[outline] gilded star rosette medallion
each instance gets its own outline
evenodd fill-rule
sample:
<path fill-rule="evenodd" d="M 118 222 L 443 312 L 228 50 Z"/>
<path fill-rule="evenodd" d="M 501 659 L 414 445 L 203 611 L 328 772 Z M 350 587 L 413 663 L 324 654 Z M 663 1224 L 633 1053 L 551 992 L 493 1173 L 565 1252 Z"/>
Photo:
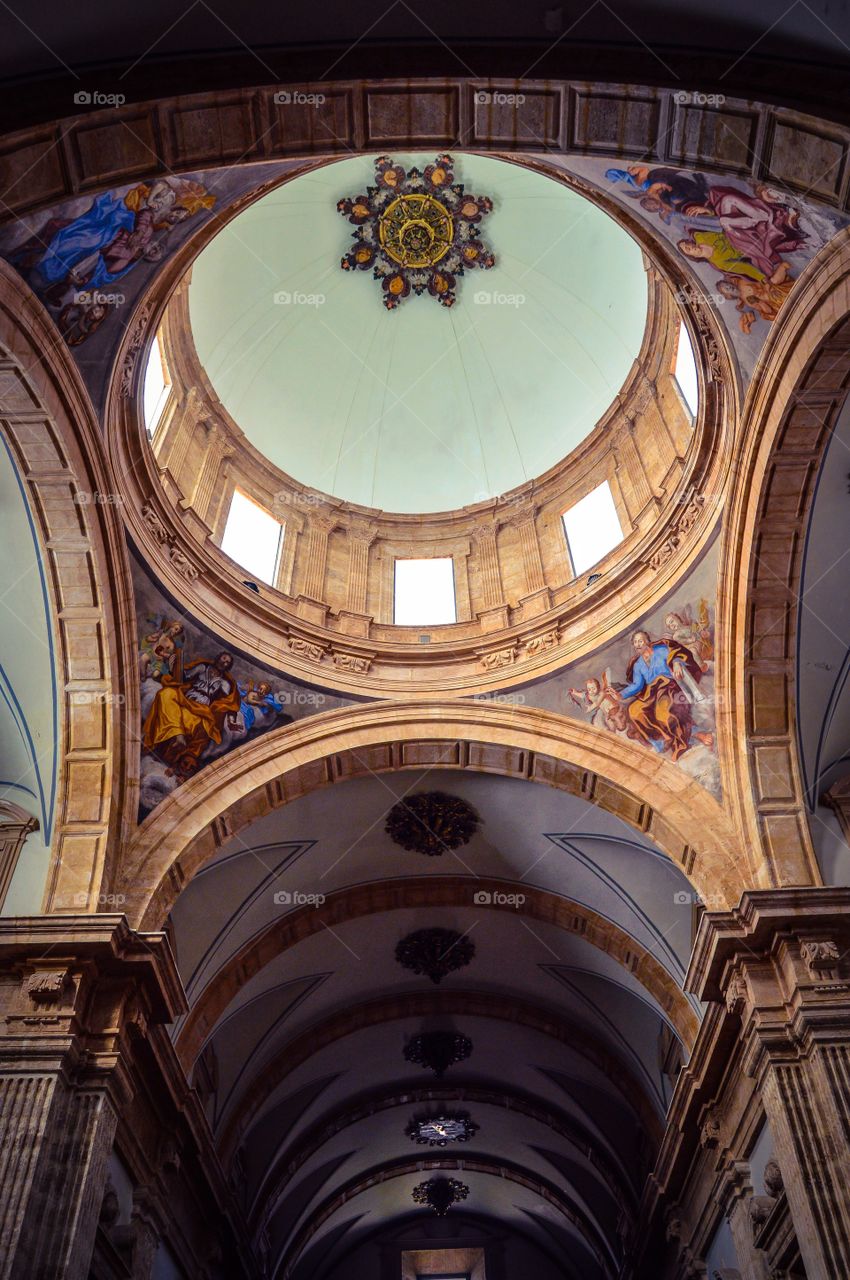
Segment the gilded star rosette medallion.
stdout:
<path fill-rule="evenodd" d="M 454 181 L 452 156 L 442 153 L 422 172 L 415 167 L 406 171 L 385 155 L 375 161 L 376 185 L 367 187 L 367 194 L 339 200 L 337 210 L 355 226 L 352 249 L 341 259 L 342 270 L 369 270 L 382 285 L 384 307 L 392 311 L 412 293 L 420 295 L 426 292 L 448 308 L 455 304 L 458 278 L 471 268 L 488 269 L 495 264 L 495 257 L 480 239 L 479 223 L 494 207 L 489 197 L 466 194 L 463 185 Z"/>

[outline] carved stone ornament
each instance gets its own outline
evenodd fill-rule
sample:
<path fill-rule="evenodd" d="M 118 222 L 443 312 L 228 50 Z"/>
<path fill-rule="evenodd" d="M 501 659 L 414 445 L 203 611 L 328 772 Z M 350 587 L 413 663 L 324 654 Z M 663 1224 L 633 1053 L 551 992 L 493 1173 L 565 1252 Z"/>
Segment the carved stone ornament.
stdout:
<path fill-rule="evenodd" d="M 486 670 L 491 670 L 503 668 L 512 665 L 516 659 L 517 651 L 515 645 L 504 648 L 479 655 L 481 664 Z"/>
<path fill-rule="evenodd" d="M 198 568 L 179 546 L 160 517 L 153 503 L 149 501 L 142 506 L 141 513 L 143 522 L 154 539 L 163 549 L 172 567 L 189 582 L 194 582 L 199 578 L 200 572 Z"/>
<path fill-rule="evenodd" d="M 746 981 L 741 974 L 735 974 L 730 981 L 726 993 L 726 1006 L 729 1014 L 741 1013 L 747 999 L 748 993 Z"/>
<path fill-rule="evenodd" d="M 415 1203 L 429 1207 L 439 1216 L 445 1216 L 452 1204 L 467 1198 L 469 1193 L 469 1186 L 453 1178 L 436 1177 L 417 1185 L 412 1192 L 412 1198 Z"/>
<path fill-rule="evenodd" d="M 289 636 L 287 642 L 291 653 L 296 656 L 304 658 L 315 663 L 321 663 L 325 650 L 322 645 L 309 641 L 302 637 Z"/>
<path fill-rule="evenodd" d="M 772 1197 L 777 1198 L 781 1195 L 784 1189 L 784 1183 L 780 1167 L 776 1160 L 772 1158 L 767 1161 L 764 1171 L 764 1180 L 766 1191 Z"/>
<path fill-rule="evenodd" d="M 130 339 L 123 358 L 119 386 L 119 393 L 121 397 L 126 399 L 131 395 L 134 371 L 137 359 L 144 342 L 152 310 L 152 302 L 148 301 L 143 306 L 133 324 Z"/>
<path fill-rule="evenodd" d="M 682 1236 L 682 1224 L 679 1217 L 673 1216 L 667 1220 L 665 1231 L 665 1238 L 667 1242 L 680 1240 Z"/>
<path fill-rule="evenodd" d="M 720 381 L 722 377 L 722 369 L 719 345 L 706 316 L 703 306 L 696 291 L 690 285 L 685 285 L 678 291 L 678 295 L 689 307 L 694 317 L 701 340 L 707 369 L 711 381 Z"/>
<path fill-rule="evenodd" d="M 388 813 L 385 829 L 393 841 L 404 849 L 430 856 L 437 856 L 468 843 L 481 822 L 474 809 L 465 800 L 439 792 L 429 792 L 411 795 L 394 805 Z"/>
<path fill-rule="evenodd" d="M 685 501 L 683 511 L 674 522 L 667 536 L 646 563 L 655 572 L 671 559 L 693 529 L 705 504 L 705 495 L 694 493 Z"/>
<path fill-rule="evenodd" d="M 768 1194 L 763 1196 L 753 1196 L 749 1203 L 750 1219 L 754 1238 L 756 1237 L 768 1218 L 776 1203 L 776 1199 Z"/>
<path fill-rule="evenodd" d="M 475 954 L 475 944 L 469 937 L 456 931 L 439 928 L 428 928 L 412 932 L 398 942 L 395 953 L 396 959 L 400 965 L 418 975 L 425 975 L 436 985 L 448 974 L 469 965 Z"/>
<path fill-rule="evenodd" d="M 836 969 L 840 960 L 840 952 L 836 943 L 831 940 L 811 940 L 801 943 L 801 954 L 804 962 L 811 976 L 818 977 L 825 973 Z"/>
<path fill-rule="evenodd" d="M 43 970 L 32 973 L 25 980 L 23 989 L 33 1004 L 41 1005 L 58 1003 L 68 981 L 69 974 L 67 969 L 49 971 Z"/>
<path fill-rule="evenodd" d="M 371 658 L 339 651 L 334 651 L 333 656 L 333 662 L 338 669 L 355 674 L 366 674 L 371 669 Z"/>
<path fill-rule="evenodd" d="M 719 1120 L 714 1116 L 709 1116 L 703 1125 L 700 1136 L 700 1143 L 703 1148 L 709 1148 L 716 1147 L 719 1143 L 721 1132 L 721 1125 Z"/>
<path fill-rule="evenodd" d="M 559 640 L 559 635 L 557 629 L 551 629 L 543 633 L 532 637 L 525 642 L 524 651 L 527 656 L 532 656 L 558 646 Z"/>
<path fill-rule="evenodd" d="M 446 1031 L 434 1031 L 416 1034 L 409 1040 L 404 1049 L 404 1058 L 412 1064 L 429 1068 L 438 1078 L 442 1077 L 450 1066 L 466 1059 L 471 1055 L 473 1047 L 471 1040 L 458 1033 Z"/>

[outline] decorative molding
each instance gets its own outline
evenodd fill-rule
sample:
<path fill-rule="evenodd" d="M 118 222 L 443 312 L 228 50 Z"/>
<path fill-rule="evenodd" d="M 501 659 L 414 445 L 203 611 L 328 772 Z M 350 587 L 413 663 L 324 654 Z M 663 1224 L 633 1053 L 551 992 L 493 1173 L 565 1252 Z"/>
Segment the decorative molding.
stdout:
<path fill-rule="evenodd" d="M 479 1130 L 479 1125 L 473 1122 L 467 1111 L 452 1111 L 440 1112 L 436 1115 L 415 1116 L 410 1121 L 405 1130 L 406 1135 L 417 1144 L 443 1148 L 452 1142 L 464 1143 L 470 1141 Z"/>
<path fill-rule="evenodd" d="M 335 666 L 341 670 L 357 674 L 367 674 L 372 664 L 372 658 L 339 650 L 333 650 L 333 661 Z"/>
<path fill-rule="evenodd" d="M 837 944 L 832 940 L 806 940 L 801 943 L 801 956 L 811 977 L 816 978 L 822 977 L 826 974 L 836 974 L 841 957 L 841 953 Z"/>
<path fill-rule="evenodd" d="M 288 648 L 295 656 L 303 658 L 313 663 L 320 663 L 324 657 L 327 650 L 323 645 L 298 636 L 290 635 L 287 639 Z"/>
<path fill-rule="evenodd" d="M 482 667 L 488 671 L 496 670 L 510 666 L 517 660 L 517 648 L 515 644 L 484 653 L 479 653 L 479 660 Z"/>
<path fill-rule="evenodd" d="M 58 1004 L 70 980 L 70 974 L 67 968 L 54 970 L 37 970 L 24 980 L 23 990 L 34 1005 Z"/>
<path fill-rule="evenodd" d="M 195 582 L 200 576 L 199 569 L 186 554 L 163 522 L 151 499 L 143 505 L 141 513 L 144 524 L 156 542 L 160 545 L 173 568 L 190 583 Z"/>

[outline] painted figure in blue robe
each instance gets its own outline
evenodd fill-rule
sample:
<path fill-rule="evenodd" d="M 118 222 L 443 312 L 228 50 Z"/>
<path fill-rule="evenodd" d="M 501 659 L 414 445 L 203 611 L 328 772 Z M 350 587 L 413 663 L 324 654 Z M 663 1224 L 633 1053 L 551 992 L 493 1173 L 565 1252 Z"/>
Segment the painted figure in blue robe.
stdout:
<path fill-rule="evenodd" d="M 259 682 L 256 686 L 252 683 L 245 687 L 238 686 L 241 703 L 241 714 L 246 733 L 250 733 L 254 727 L 265 728 L 273 721 L 277 722 L 283 710 L 283 705 L 271 690 L 271 686 L 265 682 Z M 286 716 L 280 723 L 291 722 L 292 716 Z"/>
<path fill-rule="evenodd" d="M 714 743 L 713 734 L 694 730 L 690 701 L 682 685 L 686 674 L 690 681 L 698 683 L 706 669 L 685 645 L 669 637 L 653 642 L 646 631 L 638 630 L 632 635 L 632 645 L 635 653 L 627 668 L 627 684 L 619 690 L 619 698 L 626 706 L 628 735 L 661 752 L 669 750 L 675 760 L 691 747 L 692 738 L 710 749 Z"/>
<path fill-rule="evenodd" d="M 202 208 L 210 208 L 215 200 L 199 182 L 183 179 L 170 179 L 135 186 L 123 195 L 107 192 L 97 196 L 85 212 L 72 219 L 52 218 L 29 240 L 12 255 L 12 260 L 51 306 L 61 306 L 69 288 L 100 290 L 112 285 L 126 275 L 140 260 L 157 261 L 163 256 L 165 239 L 172 228 Z"/>

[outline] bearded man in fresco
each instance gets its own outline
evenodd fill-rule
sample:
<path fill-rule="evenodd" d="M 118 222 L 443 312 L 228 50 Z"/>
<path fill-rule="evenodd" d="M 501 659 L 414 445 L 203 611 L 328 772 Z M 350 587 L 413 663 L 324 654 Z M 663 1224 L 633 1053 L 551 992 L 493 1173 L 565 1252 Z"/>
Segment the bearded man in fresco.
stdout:
<path fill-rule="evenodd" d="M 160 678 L 163 686 L 157 693 L 143 727 L 143 744 L 145 749 L 161 758 L 168 766 L 167 774 L 183 779 L 197 770 L 203 753 L 210 743 L 221 744 L 225 721 L 239 712 L 241 703 L 237 682 L 230 674 L 233 662 L 232 654 L 221 652 L 213 661 L 201 660 L 190 663 L 183 672 L 179 652 L 173 672 L 163 672 Z"/>
<path fill-rule="evenodd" d="M 676 677 L 677 671 L 686 672 L 694 682 L 699 682 L 705 669 L 686 646 L 667 636 L 653 643 L 645 630 L 638 630 L 631 636 L 635 654 L 627 668 L 627 685 L 618 691 L 620 699 L 627 707 L 629 735 L 658 751 L 669 750 L 675 761 L 689 749 L 692 737 L 710 749 L 713 745 L 713 734 L 694 731 L 690 701 Z"/>

